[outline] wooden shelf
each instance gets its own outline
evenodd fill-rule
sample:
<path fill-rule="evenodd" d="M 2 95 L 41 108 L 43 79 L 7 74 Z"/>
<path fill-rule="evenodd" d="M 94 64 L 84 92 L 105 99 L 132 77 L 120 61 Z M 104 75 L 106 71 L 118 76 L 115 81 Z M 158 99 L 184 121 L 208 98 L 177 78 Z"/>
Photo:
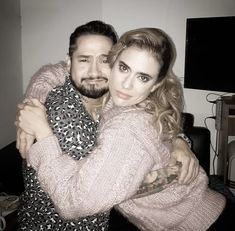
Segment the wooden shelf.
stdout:
<path fill-rule="evenodd" d="M 216 107 L 220 107 L 215 111 L 217 111 L 216 118 L 216 124 L 217 124 L 216 128 L 219 135 L 218 138 L 218 144 L 217 151 L 218 155 L 217 168 L 217 174 L 223 176 L 224 183 L 227 183 L 228 173 L 228 161 L 229 163 L 228 154 L 228 137 L 231 136 L 235 136 L 235 114 L 234 116 L 235 108 L 235 95 L 233 96 L 227 96 L 221 97 L 219 103 L 217 103 Z"/>

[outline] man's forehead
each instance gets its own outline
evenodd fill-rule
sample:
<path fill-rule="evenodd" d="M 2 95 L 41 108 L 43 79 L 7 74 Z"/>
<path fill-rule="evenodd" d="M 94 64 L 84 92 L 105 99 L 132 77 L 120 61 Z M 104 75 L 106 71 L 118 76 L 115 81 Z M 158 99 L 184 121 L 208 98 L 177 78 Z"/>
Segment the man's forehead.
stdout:
<path fill-rule="evenodd" d="M 80 53 L 81 52 L 90 52 L 88 51 L 97 52 L 104 52 L 104 54 L 105 54 L 111 50 L 113 43 L 111 39 L 105 36 L 101 35 L 83 35 L 79 37 L 76 42 L 77 47 L 77 51 Z"/>

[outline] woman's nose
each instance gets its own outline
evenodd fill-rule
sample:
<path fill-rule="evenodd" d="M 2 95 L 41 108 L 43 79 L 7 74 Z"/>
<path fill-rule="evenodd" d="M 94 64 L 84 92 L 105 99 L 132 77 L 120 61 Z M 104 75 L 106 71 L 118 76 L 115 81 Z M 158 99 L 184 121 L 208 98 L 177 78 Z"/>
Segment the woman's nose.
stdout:
<path fill-rule="evenodd" d="M 123 80 L 122 84 L 122 87 L 125 89 L 130 89 L 132 87 L 133 83 L 133 79 L 131 75 L 130 75 L 126 76 L 127 77 Z"/>

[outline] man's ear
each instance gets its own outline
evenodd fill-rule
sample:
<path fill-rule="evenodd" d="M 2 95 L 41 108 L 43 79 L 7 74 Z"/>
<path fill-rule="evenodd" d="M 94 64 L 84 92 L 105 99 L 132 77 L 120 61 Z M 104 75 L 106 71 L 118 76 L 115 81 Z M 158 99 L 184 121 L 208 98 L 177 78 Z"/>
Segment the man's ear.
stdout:
<path fill-rule="evenodd" d="M 69 55 L 68 56 L 67 54 L 66 58 L 65 62 L 66 61 L 67 70 L 70 74 L 71 64 L 71 59 Z"/>

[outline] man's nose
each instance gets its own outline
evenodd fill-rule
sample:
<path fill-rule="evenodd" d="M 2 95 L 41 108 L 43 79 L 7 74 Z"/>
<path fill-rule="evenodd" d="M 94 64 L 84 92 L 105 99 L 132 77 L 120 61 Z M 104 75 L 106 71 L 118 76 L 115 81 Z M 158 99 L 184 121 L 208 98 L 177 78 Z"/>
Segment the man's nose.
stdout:
<path fill-rule="evenodd" d="M 98 76 L 100 72 L 99 68 L 99 64 L 95 61 L 92 61 L 90 64 L 88 72 L 88 76 L 91 77 L 97 77 Z"/>

